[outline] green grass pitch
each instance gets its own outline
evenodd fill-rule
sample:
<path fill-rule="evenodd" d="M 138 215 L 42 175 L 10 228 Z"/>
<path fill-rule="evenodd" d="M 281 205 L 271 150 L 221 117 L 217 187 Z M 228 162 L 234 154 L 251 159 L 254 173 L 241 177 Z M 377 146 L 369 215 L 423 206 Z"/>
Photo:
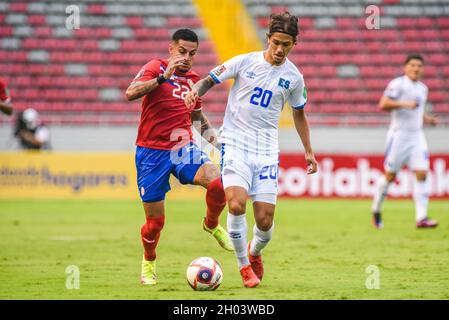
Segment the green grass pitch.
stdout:
<path fill-rule="evenodd" d="M 370 225 L 369 200 L 348 200 L 302 199 L 279 201 L 276 213 L 276 223 L 274 237 L 264 253 L 265 276 L 259 288 L 247 289 L 242 286 L 234 255 L 221 249 L 212 237 L 201 229 L 201 221 L 205 207 L 204 201 L 166 201 L 166 222 L 158 248 L 158 285 L 144 288 L 139 282 L 141 256 L 140 227 L 144 220 L 143 210 L 139 201 L 0 201 L 0 299 L 234 299 L 445 299 L 449 299 L 449 201 L 430 201 L 430 216 L 439 220 L 440 226 L 434 230 L 417 230 L 414 226 L 414 208 L 412 200 L 397 201 L 389 200 L 384 205 L 385 228 L 379 232 Z M 198 256 L 211 256 L 220 262 L 224 271 L 224 282 L 215 292 L 195 292 L 188 286 L 184 273 L 189 262 Z M 80 270 L 80 289 L 66 289 L 66 268 L 75 264 Z M 366 271 L 371 264 L 378 268 L 380 289 L 366 288 L 367 277 L 373 276 Z M 252 208 L 248 202 L 249 232 L 252 236 Z M 225 214 L 220 221 L 225 225 Z"/>

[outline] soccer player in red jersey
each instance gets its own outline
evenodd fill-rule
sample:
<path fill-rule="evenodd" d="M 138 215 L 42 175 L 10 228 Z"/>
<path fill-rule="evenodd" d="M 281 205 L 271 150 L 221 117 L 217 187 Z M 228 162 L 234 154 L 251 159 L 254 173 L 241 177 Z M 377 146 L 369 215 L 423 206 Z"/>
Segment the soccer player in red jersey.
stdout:
<path fill-rule="evenodd" d="M 169 59 L 155 59 L 145 64 L 126 91 L 126 97 L 130 101 L 143 97 L 141 115 L 136 144 L 136 156 L 137 182 L 146 216 L 146 222 L 141 229 L 141 236 L 144 252 L 142 263 L 141 283 L 147 285 L 156 284 L 156 248 L 165 219 L 164 199 L 166 193 L 170 190 L 169 177 L 171 173 L 183 184 L 191 184 L 200 185 L 207 189 L 206 196 L 207 212 L 203 222 L 203 229 L 212 234 L 224 249 L 234 251 L 226 230 L 219 224 L 219 215 L 225 206 L 226 201 L 219 170 L 199 148 L 194 142 L 191 127 L 193 121 L 201 121 L 201 134 L 210 134 L 210 123 L 201 110 L 202 105 L 200 100 L 192 109 L 185 106 L 184 99 L 192 85 L 201 78 L 191 69 L 199 44 L 197 35 L 189 29 L 180 29 L 175 32 L 169 45 Z M 213 143 L 217 141 L 213 133 L 208 141 Z"/>
<path fill-rule="evenodd" d="M 13 107 L 11 103 L 11 98 L 9 94 L 9 91 L 5 83 L 0 79 L 0 111 L 8 115 L 11 115 L 13 111 Z"/>

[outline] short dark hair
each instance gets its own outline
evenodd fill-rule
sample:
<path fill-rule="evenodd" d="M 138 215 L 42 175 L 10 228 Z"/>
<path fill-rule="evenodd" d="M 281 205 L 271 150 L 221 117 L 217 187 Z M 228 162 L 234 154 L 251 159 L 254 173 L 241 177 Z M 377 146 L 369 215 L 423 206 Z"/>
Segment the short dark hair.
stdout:
<path fill-rule="evenodd" d="M 172 37 L 172 41 L 179 42 L 177 41 L 182 40 L 199 43 L 197 34 L 193 31 L 189 29 L 178 29 L 178 30 L 174 32 Z"/>
<path fill-rule="evenodd" d="M 274 13 L 270 15 L 269 31 L 267 35 L 268 37 L 277 32 L 284 33 L 289 35 L 293 37 L 295 43 L 299 34 L 298 19 L 296 16 L 292 15 L 287 11 L 286 11 L 282 13 Z"/>
<path fill-rule="evenodd" d="M 404 65 L 408 64 L 410 60 L 420 60 L 424 65 L 424 57 L 423 59 L 422 55 L 418 54 L 412 54 L 408 55 L 406 59 Z"/>

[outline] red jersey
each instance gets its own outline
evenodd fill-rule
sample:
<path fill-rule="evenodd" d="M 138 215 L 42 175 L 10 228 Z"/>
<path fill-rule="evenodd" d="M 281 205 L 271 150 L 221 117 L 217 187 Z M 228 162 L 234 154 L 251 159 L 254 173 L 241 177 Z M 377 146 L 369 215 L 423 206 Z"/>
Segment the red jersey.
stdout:
<path fill-rule="evenodd" d="M 183 74 L 175 71 L 174 75 L 168 80 L 145 96 L 142 102 L 142 108 L 136 143 L 137 146 L 155 149 L 166 150 L 171 150 L 173 147 L 180 148 L 187 144 L 193 140 L 191 116 L 192 110 L 187 108 L 184 102 L 184 98 L 190 90 L 194 83 L 200 80 L 199 75 L 192 71 Z M 156 78 L 164 73 L 168 64 L 167 60 L 154 59 L 150 61 L 142 68 L 133 81 L 133 83 L 147 81 Z M 193 110 L 200 110 L 202 106 L 200 98 Z"/>
<path fill-rule="evenodd" d="M 1 79 L 0 82 L 0 101 L 7 103 L 11 101 L 11 100 L 8 89 L 6 86 L 6 85 Z"/>

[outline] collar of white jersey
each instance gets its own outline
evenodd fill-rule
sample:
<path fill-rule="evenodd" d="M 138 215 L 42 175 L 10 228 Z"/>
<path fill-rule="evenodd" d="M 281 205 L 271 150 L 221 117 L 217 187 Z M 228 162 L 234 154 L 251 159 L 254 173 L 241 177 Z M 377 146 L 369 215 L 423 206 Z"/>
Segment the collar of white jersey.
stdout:
<path fill-rule="evenodd" d="M 406 75 L 404 73 L 403 78 L 411 84 L 414 85 L 418 85 L 422 82 L 419 79 L 415 81 L 411 79 Z"/>
<path fill-rule="evenodd" d="M 273 65 L 268 62 L 265 58 L 264 55 L 265 51 L 261 51 L 261 55 L 259 56 L 261 60 L 262 61 L 268 66 L 273 67 L 271 68 L 279 69 L 285 66 L 287 62 L 288 58 L 286 57 L 284 61 L 285 62 L 280 65 Z"/>

